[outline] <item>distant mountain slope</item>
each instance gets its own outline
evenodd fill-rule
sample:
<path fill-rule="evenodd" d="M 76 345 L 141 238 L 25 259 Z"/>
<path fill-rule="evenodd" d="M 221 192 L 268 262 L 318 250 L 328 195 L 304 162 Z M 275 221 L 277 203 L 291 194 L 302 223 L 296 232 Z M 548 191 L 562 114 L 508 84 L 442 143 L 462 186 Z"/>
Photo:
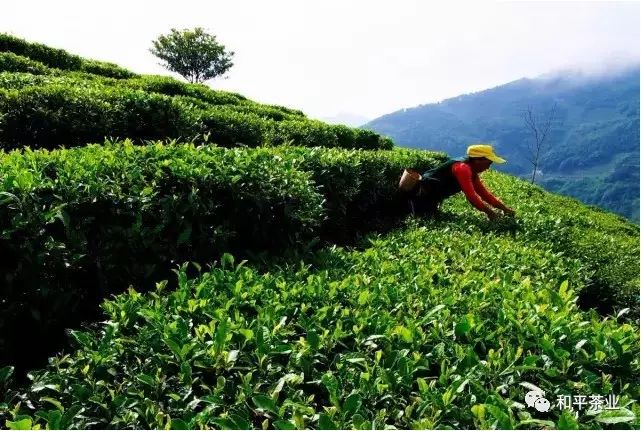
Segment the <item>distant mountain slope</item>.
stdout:
<path fill-rule="evenodd" d="M 499 152 L 510 162 L 499 170 L 526 177 L 531 176 L 532 168 L 528 160 L 532 138 L 523 120 L 523 112 L 529 107 L 541 118 L 546 117 L 555 102 L 557 106 L 556 117 L 543 155 L 537 182 L 551 191 L 567 194 L 583 201 L 623 215 L 638 223 L 639 219 L 639 66 L 608 77 L 590 77 L 571 73 L 545 76 L 535 79 L 522 79 L 488 90 L 396 112 L 378 118 L 368 123 L 364 127 L 389 136 L 400 146 L 444 151 L 452 155 L 462 155 L 469 144 L 481 141 L 493 143 Z"/>

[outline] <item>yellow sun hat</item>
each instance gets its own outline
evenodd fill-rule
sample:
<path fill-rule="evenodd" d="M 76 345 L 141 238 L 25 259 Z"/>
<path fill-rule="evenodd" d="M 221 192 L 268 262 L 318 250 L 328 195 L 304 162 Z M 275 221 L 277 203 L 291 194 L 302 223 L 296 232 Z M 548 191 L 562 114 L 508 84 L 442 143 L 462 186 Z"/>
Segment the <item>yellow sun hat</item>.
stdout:
<path fill-rule="evenodd" d="M 492 145 L 478 144 L 476 145 L 472 145 L 467 148 L 467 156 L 471 158 L 478 158 L 483 157 L 488 159 L 496 163 L 504 163 L 507 161 L 495 154 Z"/>

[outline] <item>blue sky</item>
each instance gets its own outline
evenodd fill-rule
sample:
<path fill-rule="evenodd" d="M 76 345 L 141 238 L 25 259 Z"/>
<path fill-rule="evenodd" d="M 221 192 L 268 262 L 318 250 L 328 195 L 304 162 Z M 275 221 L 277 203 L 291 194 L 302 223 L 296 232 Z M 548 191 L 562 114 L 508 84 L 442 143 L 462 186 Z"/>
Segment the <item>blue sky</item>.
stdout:
<path fill-rule="evenodd" d="M 109 2 L 20 0 L 3 5 L 0 20 L 0 31 L 61 48 L 83 56 L 117 63 L 139 73 L 169 74 L 148 51 L 153 39 L 172 28 L 205 27 L 236 54 L 227 78 L 209 82 L 213 88 L 234 91 L 260 102 L 284 105 L 302 110 L 312 117 L 321 118 L 350 114 L 369 119 L 397 110 L 489 88 L 517 79 L 568 68 L 593 73 L 606 73 L 626 65 L 639 63 L 639 2 L 465 2 L 308 0 L 170 1 L 143 2 L 114 0 Z"/>

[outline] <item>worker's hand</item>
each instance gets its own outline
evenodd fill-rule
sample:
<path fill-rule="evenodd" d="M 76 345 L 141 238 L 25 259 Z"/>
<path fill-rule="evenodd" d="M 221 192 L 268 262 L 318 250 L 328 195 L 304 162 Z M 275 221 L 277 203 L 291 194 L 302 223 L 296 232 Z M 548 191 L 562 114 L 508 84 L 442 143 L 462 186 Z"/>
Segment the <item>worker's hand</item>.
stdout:
<path fill-rule="evenodd" d="M 513 209 L 506 207 L 503 209 L 503 213 L 508 216 L 513 217 L 515 217 L 515 211 Z"/>
<path fill-rule="evenodd" d="M 499 214 L 493 210 L 488 208 L 485 212 L 489 220 L 496 220 L 499 216 Z"/>

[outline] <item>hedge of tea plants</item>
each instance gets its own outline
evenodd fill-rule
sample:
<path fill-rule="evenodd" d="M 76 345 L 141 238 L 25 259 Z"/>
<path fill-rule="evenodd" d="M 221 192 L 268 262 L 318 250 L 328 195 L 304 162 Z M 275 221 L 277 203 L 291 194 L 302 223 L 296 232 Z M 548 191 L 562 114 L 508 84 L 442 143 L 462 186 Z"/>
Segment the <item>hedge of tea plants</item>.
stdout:
<path fill-rule="evenodd" d="M 312 241 L 347 241 L 359 232 L 379 228 L 383 222 L 391 226 L 403 213 L 388 211 L 386 220 L 376 214 L 382 208 L 389 208 L 402 167 L 408 164 L 426 169 L 442 159 L 442 155 L 416 151 L 373 152 L 314 149 L 227 149 L 216 147 L 158 143 L 140 147 L 124 142 L 53 151 L 16 151 L 0 156 L 0 253 L 6 257 L 0 265 L 2 271 L 0 313 L 0 363 L 24 362 L 59 341 L 64 327 L 77 325 L 82 319 L 95 319 L 95 304 L 109 294 L 121 291 L 129 285 L 148 286 L 171 275 L 171 264 L 188 260 L 205 264 L 230 251 L 240 255 L 264 252 L 278 254 L 289 248 L 304 248 Z M 26 334 L 32 342 L 24 346 Z"/>
<path fill-rule="evenodd" d="M 30 87 L 17 91 L 0 91 L 0 146 L 6 150 L 25 147 L 53 149 L 62 146 L 68 147 L 103 141 L 107 137 L 130 137 L 138 139 L 156 139 L 186 135 L 195 135 L 198 131 L 198 113 L 174 98 L 139 91 L 99 87 L 85 87 L 62 85 L 50 85 L 41 87 Z"/>
<path fill-rule="evenodd" d="M 91 79 L 75 76 L 50 76 L 9 73 L 1 73 L 0 78 L 0 147 L 6 149 L 25 147 L 53 149 L 62 146 L 67 147 L 102 141 L 106 137 L 130 138 L 139 141 L 172 138 L 186 138 L 207 135 L 210 142 L 223 146 L 255 146 L 289 144 L 301 146 L 318 146 L 373 149 L 390 149 L 393 145 L 391 140 L 370 131 L 329 124 L 301 117 L 297 112 L 238 99 L 232 94 L 194 89 L 179 92 L 172 90 L 172 83 L 158 78 L 141 78 L 133 80 L 110 80 L 116 85 L 104 85 L 105 78 Z"/>
<path fill-rule="evenodd" d="M 604 428 L 639 429 L 639 333 L 635 326 L 578 310 L 577 295 L 589 276 L 579 260 L 563 256 L 542 243 L 527 245 L 502 232 L 480 232 L 473 222 L 456 228 L 437 220 L 410 224 L 405 230 L 372 239 L 370 247 L 360 252 L 331 247 L 316 254 L 313 265 L 297 265 L 262 274 L 225 254 L 218 265 L 194 279 L 187 277 L 184 267 L 177 271 L 178 289 L 168 292 L 166 282 L 157 283 L 155 292 L 142 294 L 133 289 L 102 304 L 107 319 L 93 330 L 70 332 L 76 350 L 51 359 L 48 368 L 33 372 L 28 389 L 7 391 L 5 414 L 7 427 L 91 428 L 360 429 L 407 428 L 550 429 Z M 559 409 L 554 401 L 560 396 L 583 397 L 617 395 L 616 410 Z M 553 407 L 543 414 L 526 405 L 526 393 L 540 388 Z M 4 368 L 0 374 L 9 382 L 12 369 Z"/>
<path fill-rule="evenodd" d="M 25 147 L 53 149 L 62 146 L 67 147 L 102 141 L 105 137 L 129 138 L 141 144 L 146 140 L 204 137 L 221 146 L 254 146 L 289 144 L 300 146 L 318 146 L 373 149 L 390 149 L 393 145 L 391 140 L 370 131 L 326 124 L 320 121 L 307 119 L 301 111 L 280 106 L 259 104 L 235 93 L 213 90 L 204 85 L 184 83 L 170 77 L 137 75 L 111 64 L 84 59 L 66 52 L 4 34 L 0 34 L 0 148 L 9 149 Z"/>
<path fill-rule="evenodd" d="M 51 85 L 62 85 L 72 87 L 92 88 L 98 85 L 108 87 L 124 88 L 169 96 L 180 96 L 199 107 L 204 109 L 213 106 L 224 105 L 228 108 L 243 112 L 255 113 L 267 118 L 278 120 L 289 118 L 304 119 L 305 115 L 300 111 L 274 105 L 265 105 L 254 102 L 237 93 L 215 90 L 200 84 L 187 84 L 170 77 L 163 76 L 147 75 L 126 79 L 117 79 L 81 72 L 70 72 L 47 68 L 38 62 L 10 53 L 0 53 L 0 87 L 9 90 L 20 90 L 30 87 L 39 87 Z"/>
<path fill-rule="evenodd" d="M 426 169 L 442 161 L 445 155 L 408 150 L 382 151 L 294 148 L 230 150 L 208 146 L 160 144 L 138 147 L 126 142 L 66 150 L 13 152 L 2 157 L 2 253 L 11 257 L 3 262 L 3 311 L 0 326 L 6 327 L 3 340 L 4 363 L 14 363 L 20 355 L 38 357 L 34 352 L 50 348 L 48 342 L 60 343 L 61 326 L 73 326 L 83 319 L 94 319 L 93 304 L 112 292 L 118 292 L 131 283 L 144 287 L 170 275 L 171 264 L 188 260 L 206 263 L 227 250 L 248 257 L 269 249 L 271 254 L 289 247 L 303 249 L 320 239 L 322 243 L 353 243 L 363 232 L 388 229 L 407 213 L 405 203 L 395 194 L 398 177 L 405 166 Z M 590 276 L 581 294 L 582 307 L 598 307 L 605 314 L 628 309 L 623 318 L 638 315 L 638 234 L 634 226 L 613 215 L 586 208 L 572 199 L 558 197 L 511 178 L 490 173 L 485 175 L 494 191 L 519 212 L 516 221 L 505 227 L 516 242 L 550 244 L 556 252 L 580 259 Z M 445 214 L 451 225 L 484 230 L 495 229 L 497 224 L 487 224 L 460 196 L 445 203 Z M 24 332 L 37 341 L 24 348 L 22 341 Z"/>
<path fill-rule="evenodd" d="M 71 54 L 64 50 L 60 49 L 52 48 L 43 44 L 29 42 L 23 39 L 4 33 L 0 33 L 0 53 L 4 53 L 9 52 L 35 61 L 50 67 L 64 70 L 79 71 L 111 77 L 118 78 L 128 78 L 137 75 L 112 63 L 90 60 Z"/>
<path fill-rule="evenodd" d="M 10 75 L 12 73 L 19 73 L 30 74 L 34 76 L 38 76 L 46 74 L 50 72 L 50 69 L 42 63 L 10 52 L 0 52 L 0 71 L 4 74 Z"/>
<path fill-rule="evenodd" d="M 639 228 L 622 217 L 595 207 L 589 207 L 577 200 L 546 192 L 542 188 L 493 172 L 488 172 L 483 176 L 491 189 L 506 202 L 517 209 L 516 223 L 490 224 L 486 227 L 503 228 L 513 232 L 515 240 L 533 244 L 537 243 L 548 244 L 558 253 L 578 259 L 591 273 L 588 283 L 581 292 L 580 304 L 584 307 L 595 307 L 603 313 L 616 313 L 624 309 L 626 318 L 639 320 Z M 445 203 L 445 208 L 458 216 L 453 218 L 452 224 L 463 223 L 471 214 L 465 211 L 469 205 L 459 196 Z"/>

